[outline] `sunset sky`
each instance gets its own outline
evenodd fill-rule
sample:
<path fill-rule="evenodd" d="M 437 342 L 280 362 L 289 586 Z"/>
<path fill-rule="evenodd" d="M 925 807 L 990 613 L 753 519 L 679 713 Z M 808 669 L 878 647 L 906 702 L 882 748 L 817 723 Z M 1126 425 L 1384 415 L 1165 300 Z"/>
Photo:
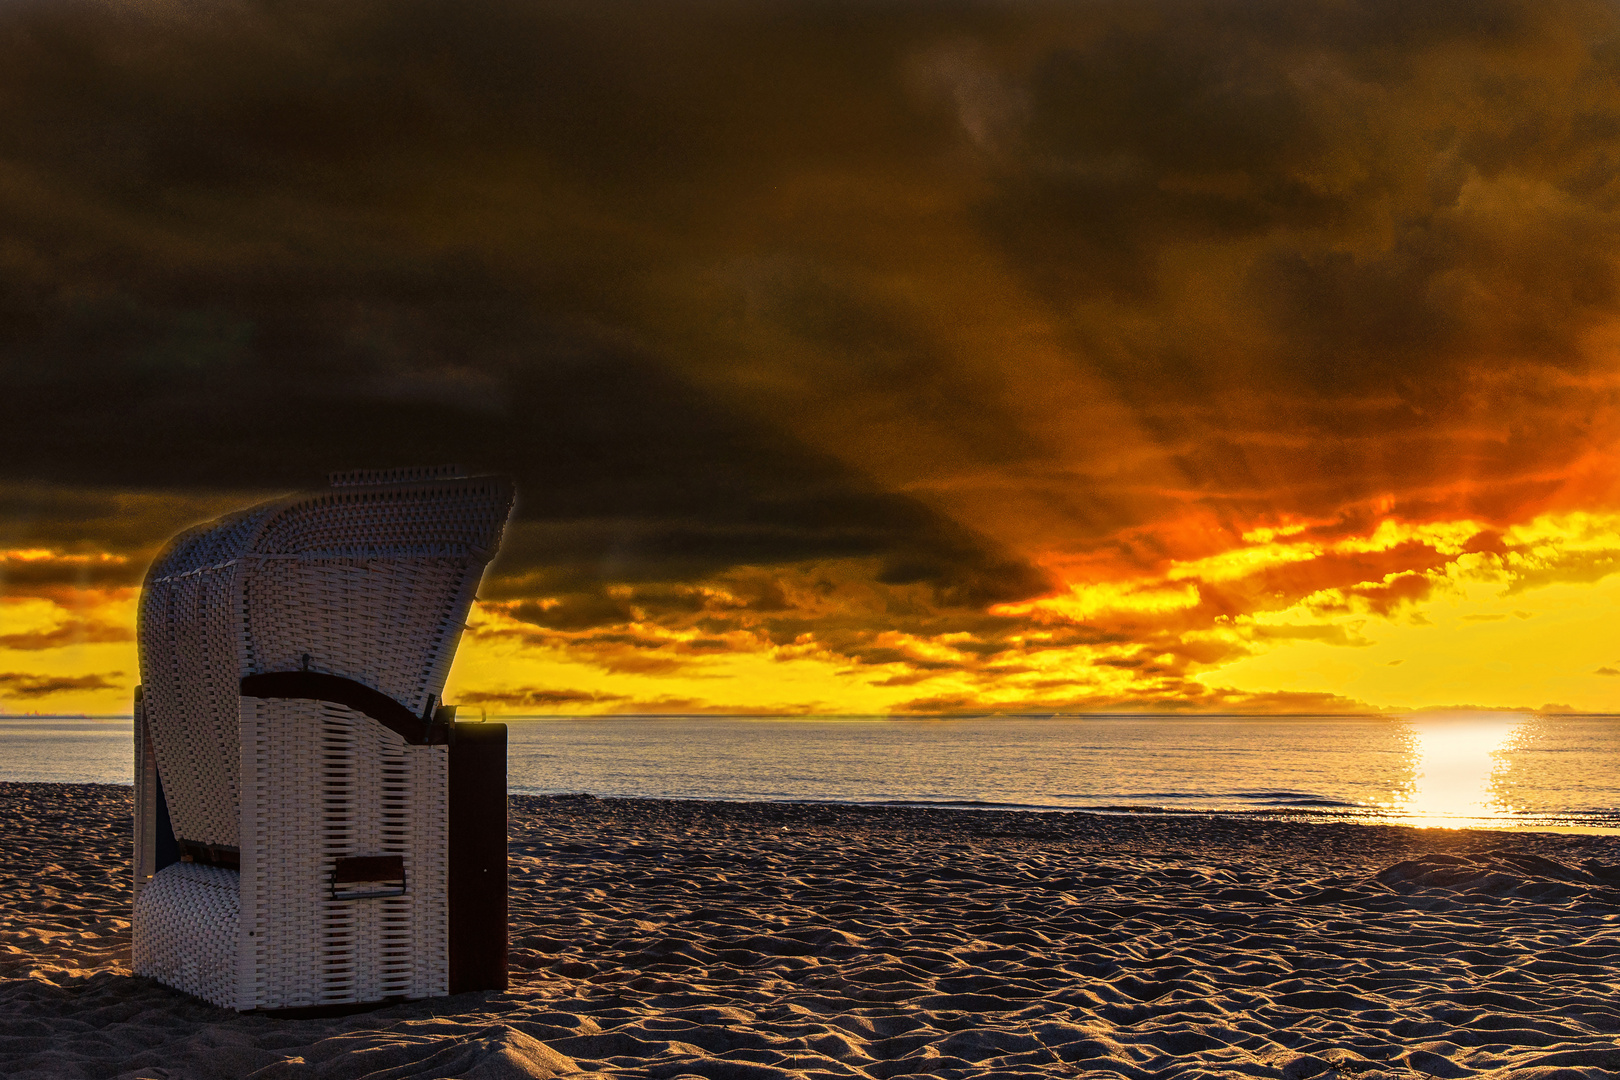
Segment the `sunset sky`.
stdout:
<path fill-rule="evenodd" d="M 652 2 L 11 0 L 0 11 L 0 690 L 3 711 L 126 713 L 139 675 L 132 628 L 141 575 L 165 540 L 186 525 L 349 468 L 449 462 L 517 477 L 521 501 L 463 642 L 446 699 L 493 715 L 620 712 L 1357 711 L 1436 707 L 1620 710 L 1620 10 L 1610 3 L 1227 0 L 1220 2 Z"/>

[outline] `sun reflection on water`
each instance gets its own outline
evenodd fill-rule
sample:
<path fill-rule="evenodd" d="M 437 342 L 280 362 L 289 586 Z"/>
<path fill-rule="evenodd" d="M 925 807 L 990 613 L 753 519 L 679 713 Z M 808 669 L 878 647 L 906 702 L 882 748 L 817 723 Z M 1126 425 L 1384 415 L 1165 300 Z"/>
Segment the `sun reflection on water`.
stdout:
<path fill-rule="evenodd" d="M 1510 767 L 1506 754 L 1525 736 L 1531 715 L 1524 713 L 1481 713 L 1408 717 L 1412 778 L 1405 790 L 1395 792 L 1392 815 L 1404 823 L 1427 827 L 1457 827 L 1502 826 L 1510 824 L 1516 810 L 1505 798 L 1507 772 Z"/>

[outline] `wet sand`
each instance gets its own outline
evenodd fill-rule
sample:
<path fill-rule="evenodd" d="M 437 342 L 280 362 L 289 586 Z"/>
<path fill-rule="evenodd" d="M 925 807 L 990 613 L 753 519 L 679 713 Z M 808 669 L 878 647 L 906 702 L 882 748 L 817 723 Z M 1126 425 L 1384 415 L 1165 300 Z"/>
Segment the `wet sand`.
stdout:
<path fill-rule="evenodd" d="M 128 973 L 129 788 L 0 783 L 0 1074 L 11 1077 L 511 1078 L 596 1072 L 615 1077 L 773 1080 L 777 1078 L 1154 1077 L 1613 1077 L 1620 1071 L 1620 838 L 1232 820 L 525 797 L 512 798 L 511 992 L 446 998 L 333 1019 L 291 1021 L 226 1013 Z"/>

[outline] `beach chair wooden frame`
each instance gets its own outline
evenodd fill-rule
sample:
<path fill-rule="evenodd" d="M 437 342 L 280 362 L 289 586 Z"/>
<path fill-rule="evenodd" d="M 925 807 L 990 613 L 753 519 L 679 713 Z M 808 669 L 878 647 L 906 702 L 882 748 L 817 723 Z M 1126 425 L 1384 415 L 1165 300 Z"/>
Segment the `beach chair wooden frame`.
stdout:
<path fill-rule="evenodd" d="M 269 501 L 182 533 L 156 559 L 143 584 L 138 633 L 142 682 L 135 699 L 135 903 L 131 947 L 134 971 L 228 1009 L 318 1010 L 506 987 L 505 726 L 461 723 L 438 701 L 484 568 L 496 550 L 514 499 L 510 481 L 443 468 L 334 474 L 330 490 Z"/>

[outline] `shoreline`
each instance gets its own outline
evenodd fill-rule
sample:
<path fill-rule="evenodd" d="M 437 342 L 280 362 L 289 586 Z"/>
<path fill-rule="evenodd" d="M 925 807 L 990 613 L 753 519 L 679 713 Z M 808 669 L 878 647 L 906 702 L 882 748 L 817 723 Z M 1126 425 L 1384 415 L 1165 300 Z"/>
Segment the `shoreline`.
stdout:
<path fill-rule="evenodd" d="M 1237 822 L 1285 821 L 1296 824 L 1369 826 L 1426 830 L 1495 832 L 1516 834 L 1549 833 L 1566 835 L 1620 836 L 1620 825 L 1565 824 L 1537 821 L 1514 825 L 1511 819 L 1475 818 L 1455 819 L 1469 824 L 1376 817 L 1372 808 L 1364 815 L 1350 808 L 1341 813 L 1300 806 L 1244 809 L 1218 808 L 1211 809 L 1137 805 L 1073 806 L 979 802 L 964 800 L 849 800 L 794 798 L 746 800 L 717 797 L 628 795 L 564 792 L 547 793 L 520 791 L 511 795 L 547 799 L 581 796 L 594 799 L 663 802 L 719 803 L 762 806 L 782 805 L 890 809 L 933 809 L 967 813 L 1009 813 L 1076 814 L 1107 818 L 1153 817 L 1222 818 Z M 1586 812 L 1570 811 L 1571 818 Z"/>
<path fill-rule="evenodd" d="M 128 787 L 0 783 L 0 829 L 8 854 L 0 870 L 0 1072 L 13 1076 L 483 1077 L 586 1075 L 642 1078 L 948 1080 L 1013 1076 L 1365 1078 L 1422 1076 L 1607 1077 L 1620 1070 L 1620 837 L 1212 817 L 515 795 L 511 798 L 511 991 L 395 1005 L 342 1018 L 292 1021 L 228 1014 L 128 974 Z"/>
<path fill-rule="evenodd" d="M 1603 825 L 1569 821 L 1592 812 L 1570 811 L 1565 815 L 1543 815 L 1550 820 L 1521 821 L 1483 817 L 1436 820 L 1402 820 L 1393 816 L 1378 817 L 1376 808 L 1347 805 L 1341 812 L 1310 805 L 1246 808 L 1206 808 L 1140 805 L 1066 806 L 1051 804 L 1021 804 L 966 800 L 931 801 L 911 799 L 873 800 L 824 798 L 735 799 L 716 796 L 679 796 L 577 792 L 540 792 L 510 791 L 511 797 L 550 799 L 582 797 L 592 799 L 654 802 L 912 810 L 928 809 L 967 813 L 1078 814 L 1104 818 L 1175 817 L 1194 819 L 1207 817 L 1242 822 L 1282 821 L 1310 825 L 1343 825 L 1449 831 L 1606 836 L 1620 836 L 1620 823 Z M 133 782 L 79 781 L 24 781 L 0 779 L 0 785 L 43 787 L 89 787 L 133 791 Z"/>

